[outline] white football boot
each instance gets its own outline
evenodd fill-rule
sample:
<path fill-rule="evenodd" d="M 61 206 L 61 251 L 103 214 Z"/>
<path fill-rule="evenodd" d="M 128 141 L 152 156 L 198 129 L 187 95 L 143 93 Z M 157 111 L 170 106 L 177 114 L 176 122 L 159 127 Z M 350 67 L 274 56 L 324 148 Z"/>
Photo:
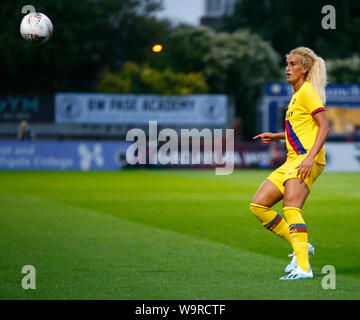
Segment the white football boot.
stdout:
<path fill-rule="evenodd" d="M 301 267 L 298 266 L 288 274 L 280 278 L 280 280 L 298 280 L 309 279 L 313 278 L 313 273 L 310 267 L 308 272 L 304 271 Z"/>
<path fill-rule="evenodd" d="M 297 265 L 297 258 L 294 252 L 293 253 L 288 255 L 288 257 L 292 257 L 292 259 L 290 263 L 289 263 L 285 269 L 285 273 L 289 273 L 295 269 L 296 269 Z M 315 249 L 314 248 L 309 242 L 308 245 L 308 251 L 309 257 L 314 254 Z M 309 264 L 309 268 L 310 270 L 310 266 Z"/>

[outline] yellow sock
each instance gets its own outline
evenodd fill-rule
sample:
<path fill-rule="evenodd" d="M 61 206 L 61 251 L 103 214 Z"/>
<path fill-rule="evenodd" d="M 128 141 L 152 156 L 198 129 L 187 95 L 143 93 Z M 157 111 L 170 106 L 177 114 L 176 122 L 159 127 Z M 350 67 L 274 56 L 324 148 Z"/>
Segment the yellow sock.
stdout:
<path fill-rule="evenodd" d="M 292 246 L 297 258 L 297 263 L 304 271 L 308 272 L 309 261 L 308 252 L 308 237 L 307 228 L 305 222 L 302 217 L 302 211 L 300 208 L 292 207 L 284 207 L 283 211 L 289 226 L 289 229 Z"/>
<path fill-rule="evenodd" d="M 278 214 L 276 212 L 265 206 L 260 205 L 252 203 L 250 203 L 250 209 L 253 213 L 261 222 L 264 227 L 269 230 L 273 232 L 277 235 L 285 239 L 291 244 L 290 232 L 289 227 L 286 221 Z"/>

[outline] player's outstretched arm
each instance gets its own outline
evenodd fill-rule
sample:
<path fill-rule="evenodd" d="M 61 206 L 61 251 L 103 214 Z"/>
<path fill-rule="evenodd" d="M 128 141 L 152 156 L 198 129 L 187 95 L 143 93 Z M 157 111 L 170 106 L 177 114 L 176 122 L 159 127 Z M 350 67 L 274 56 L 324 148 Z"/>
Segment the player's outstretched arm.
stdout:
<path fill-rule="evenodd" d="M 267 144 L 272 141 L 283 140 L 285 139 L 285 132 L 278 133 L 266 132 L 264 133 L 263 133 L 253 137 L 253 140 L 259 139 L 260 138 L 262 143 Z"/>

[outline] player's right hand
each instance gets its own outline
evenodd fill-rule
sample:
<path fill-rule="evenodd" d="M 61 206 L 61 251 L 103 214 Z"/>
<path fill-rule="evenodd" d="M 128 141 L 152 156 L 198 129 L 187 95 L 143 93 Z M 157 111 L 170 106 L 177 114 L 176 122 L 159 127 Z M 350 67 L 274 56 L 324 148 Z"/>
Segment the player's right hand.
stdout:
<path fill-rule="evenodd" d="M 272 141 L 276 140 L 274 135 L 275 134 L 270 132 L 266 132 L 264 133 L 263 133 L 253 137 L 253 140 L 259 139 L 260 138 L 262 143 L 267 144 Z"/>

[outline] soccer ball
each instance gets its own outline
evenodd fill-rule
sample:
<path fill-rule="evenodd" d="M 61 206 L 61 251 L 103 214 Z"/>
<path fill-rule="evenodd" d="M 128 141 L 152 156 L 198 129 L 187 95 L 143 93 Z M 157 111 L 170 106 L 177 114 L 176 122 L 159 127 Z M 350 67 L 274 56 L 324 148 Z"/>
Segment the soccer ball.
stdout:
<path fill-rule="evenodd" d="M 20 25 L 20 32 L 22 36 L 25 40 L 37 43 L 42 44 L 49 40 L 53 32 L 53 26 L 51 20 L 45 15 L 41 13 L 37 12 L 26 14 L 23 18 Z"/>

